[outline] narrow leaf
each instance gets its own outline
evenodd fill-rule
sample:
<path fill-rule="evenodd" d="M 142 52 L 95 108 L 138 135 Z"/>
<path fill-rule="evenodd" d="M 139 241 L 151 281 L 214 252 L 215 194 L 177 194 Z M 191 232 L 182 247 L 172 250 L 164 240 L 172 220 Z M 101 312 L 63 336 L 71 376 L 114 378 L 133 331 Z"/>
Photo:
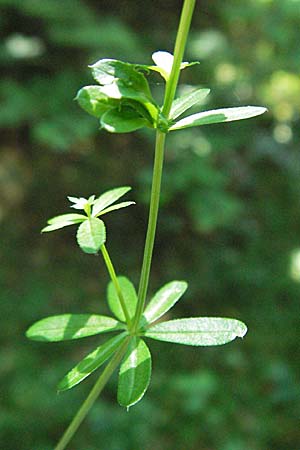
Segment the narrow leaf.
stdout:
<path fill-rule="evenodd" d="M 171 119 L 175 119 L 185 112 L 185 111 L 193 106 L 198 103 L 202 101 L 206 98 L 210 91 L 210 89 L 205 89 L 201 88 L 192 91 L 179 98 L 176 99 L 172 104 L 172 105 L 170 113 L 170 117 Z"/>
<path fill-rule="evenodd" d="M 74 223 L 79 223 L 88 218 L 84 214 L 70 213 L 67 214 L 60 215 L 52 218 L 47 221 L 48 224 L 54 224 L 68 221 Z"/>
<path fill-rule="evenodd" d="M 100 315 L 82 314 L 64 314 L 45 318 L 35 323 L 27 330 L 26 335 L 29 339 L 41 341 L 49 341 L 51 342 L 68 340 L 81 338 L 106 332 L 119 330 L 124 328 L 123 324 L 112 318 Z"/>
<path fill-rule="evenodd" d="M 137 112 L 137 111 L 130 107 L 122 107 L 121 109 L 117 108 L 107 111 L 101 118 L 100 123 L 103 128 L 109 132 L 114 133 L 125 133 L 135 131 L 148 125 L 149 127 L 150 123 Z"/>
<path fill-rule="evenodd" d="M 77 232 L 77 240 L 78 244 L 82 250 L 86 253 L 90 254 L 94 254 L 98 252 L 101 246 L 105 243 L 106 237 L 106 233 L 105 226 L 102 220 L 94 217 L 91 217 L 80 225 Z"/>
<path fill-rule="evenodd" d="M 43 232 L 48 232 L 63 228 L 67 226 L 80 223 L 87 219 L 87 217 L 83 215 L 77 214 L 65 214 L 63 215 L 57 216 L 52 218 L 47 221 L 48 225 L 41 230 Z"/>
<path fill-rule="evenodd" d="M 122 202 L 118 204 L 114 205 L 111 206 L 103 210 L 99 213 L 98 212 L 97 216 L 103 215 L 109 212 L 120 209 L 136 204 L 136 203 L 132 201 L 128 201 L 126 202 Z"/>
<path fill-rule="evenodd" d="M 133 318 L 136 310 L 137 296 L 135 288 L 132 282 L 127 278 L 123 276 L 117 277 L 120 287 L 130 318 Z M 119 297 L 112 282 L 110 282 L 108 286 L 107 296 L 108 302 L 109 307 L 113 314 L 120 320 L 124 322 L 125 318 L 119 299 Z"/>
<path fill-rule="evenodd" d="M 118 103 L 115 99 L 111 98 L 103 92 L 101 86 L 86 86 L 79 90 L 75 99 L 81 107 L 83 109 L 90 114 L 98 118 L 100 118 L 104 112 L 112 108 L 116 107 Z"/>
<path fill-rule="evenodd" d="M 142 398 L 148 387 L 151 376 L 151 355 L 149 350 L 144 341 L 137 337 L 133 337 L 131 341 L 126 355 L 120 368 L 118 386 L 118 401 L 120 405 L 128 408 L 138 402 Z"/>
<path fill-rule="evenodd" d="M 245 106 L 247 107 L 242 107 L 226 108 L 207 111 L 195 114 L 182 119 L 169 128 L 169 132 L 170 131 L 192 127 L 197 126 L 208 124 L 219 123 L 224 122 L 235 121 L 249 118 L 260 115 L 267 111 L 266 108 L 253 106 Z"/>
<path fill-rule="evenodd" d="M 245 324 L 239 320 L 224 318 L 202 317 L 198 318 L 190 318 L 178 319 L 160 323 L 153 326 L 145 332 L 145 336 L 158 340 L 188 345 L 199 346 L 204 346 L 221 345 L 231 341 L 238 337 L 242 337 L 247 333 L 247 328 Z"/>
<path fill-rule="evenodd" d="M 93 207 L 92 214 L 94 216 L 98 215 L 99 213 L 112 204 L 129 191 L 131 190 L 131 187 L 127 186 L 116 188 L 107 191 L 98 198 L 96 199 Z"/>
<path fill-rule="evenodd" d="M 186 290 L 187 288 L 187 283 L 183 281 L 172 281 L 161 288 L 155 295 L 149 303 L 146 308 L 143 314 L 141 321 L 141 326 L 144 326 L 153 322 L 160 318 L 164 314 L 173 307 L 175 303 L 179 300 Z"/>
<path fill-rule="evenodd" d="M 122 333 L 110 339 L 90 353 L 75 366 L 61 381 L 58 386 L 59 391 L 70 389 L 82 381 L 94 371 L 100 367 L 103 363 L 109 359 L 126 339 L 127 333 Z"/>

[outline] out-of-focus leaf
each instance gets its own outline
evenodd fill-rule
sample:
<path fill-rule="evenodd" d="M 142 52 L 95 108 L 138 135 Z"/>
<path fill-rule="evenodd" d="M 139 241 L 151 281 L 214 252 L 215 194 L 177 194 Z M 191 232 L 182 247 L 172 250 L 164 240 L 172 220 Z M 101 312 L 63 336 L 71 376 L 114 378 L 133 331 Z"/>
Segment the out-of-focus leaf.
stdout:
<path fill-rule="evenodd" d="M 43 319 L 35 323 L 27 330 L 26 335 L 29 339 L 41 341 L 47 341 L 54 342 L 80 338 L 111 331 L 116 331 L 124 328 L 123 324 L 110 317 L 100 315 L 84 314 L 62 314 L 64 315 L 51 316 Z"/>
<path fill-rule="evenodd" d="M 118 386 L 118 401 L 120 405 L 128 408 L 140 401 L 147 389 L 151 378 L 151 355 L 147 346 L 143 340 L 138 337 L 133 337 L 129 345 L 129 347 L 122 364 L 120 368 Z"/>
<path fill-rule="evenodd" d="M 133 318 L 136 310 L 137 296 L 135 288 L 132 282 L 127 278 L 123 276 L 119 276 L 118 280 L 120 287 L 130 318 Z M 120 320 L 124 322 L 125 318 L 117 293 L 114 286 L 112 282 L 109 282 L 107 296 L 109 307 L 113 314 Z"/>
<path fill-rule="evenodd" d="M 199 88 L 192 91 L 173 101 L 170 113 L 170 117 L 171 119 L 175 119 L 185 112 L 185 111 L 193 106 L 198 103 L 202 101 L 206 98 L 210 91 L 210 89 L 203 88 Z"/>
<path fill-rule="evenodd" d="M 103 363 L 109 359 L 126 339 L 127 333 L 122 333 L 110 339 L 90 353 L 83 359 L 69 372 L 66 375 L 60 382 L 58 386 L 58 390 L 63 391 L 71 388 L 75 386 L 82 381 L 94 371 L 100 367 Z"/>
<path fill-rule="evenodd" d="M 116 188 L 115 188 L 105 192 L 100 197 L 96 199 L 94 203 L 92 212 L 92 216 L 96 216 L 105 209 L 111 205 L 121 197 L 131 190 L 131 187 L 127 186 Z"/>
<path fill-rule="evenodd" d="M 158 340 L 181 344 L 197 346 L 206 346 L 221 345 L 231 341 L 238 337 L 242 337 L 247 333 L 247 328 L 245 324 L 239 320 L 226 318 L 202 317 L 197 318 L 190 318 L 178 319 L 160 323 L 153 326 L 145 332 L 145 336 Z"/>
<path fill-rule="evenodd" d="M 136 204 L 136 203 L 132 201 L 128 201 L 126 202 L 122 202 L 118 204 L 114 205 L 111 206 L 103 210 L 99 213 L 98 212 L 98 216 L 103 215 L 109 212 L 120 209 Z"/>
<path fill-rule="evenodd" d="M 174 305 L 181 297 L 187 289 L 187 283 L 183 281 L 173 281 L 168 283 L 159 290 L 154 296 L 147 306 L 143 314 L 140 325 L 143 326 L 151 323 L 158 319 L 170 309 L 174 306 Z"/>
<path fill-rule="evenodd" d="M 86 216 L 79 214 L 74 213 L 74 214 L 70 213 L 72 214 L 66 214 L 58 216 L 52 218 L 47 221 L 48 225 L 41 230 L 43 232 L 48 232 L 52 231 L 71 225 L 80 223 L 87 219 L 87 216 Z"/>
<path fill-rule="evenodd" d="M 90 217 L 90 218 L 82 223 L 79 227 L 77 233 L 77 240 L 78 244 L 82 250 L 86 253 L 93 254 L 99 251 L 101 246 L 105 243 L 106 237 L 106 231 L 105 226 L 103 221 L 99 219 L 94 217 Z"/>
<path fill-rule="evenodd" d="M 169 131 L 177 130 L 191 127 L 209 124 L 225 122 L 235 121 L 249 118 L 257 116 L 262 114 L 267 111 L 265 107 L 248 106 L 244 107 L 224 108 L 197 113 L 179 120 L 179 121 L 169 128 Z"/>

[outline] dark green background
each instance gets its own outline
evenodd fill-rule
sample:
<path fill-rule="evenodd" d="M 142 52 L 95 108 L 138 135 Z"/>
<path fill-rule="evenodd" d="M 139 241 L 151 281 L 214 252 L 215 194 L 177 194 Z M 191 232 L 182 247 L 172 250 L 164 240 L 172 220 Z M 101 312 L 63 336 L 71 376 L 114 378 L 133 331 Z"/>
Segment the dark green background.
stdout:
<path fill-rule="evenodd" d="M 159 226 L 149 295 L 169 280 L 183 279 L 189 282 L 189 291 L 168 317 L 216 315 L 239 318 L 247 323 L 249 331 L 244 339 L 217 348 L 191 348 L 152 341 L 148 342 L 153 354 L 153 375 L 150 387 L 143 401 L 127 412 L 116 404 L 116 378 L 112 379 L 70 445 L 71 450 L 296 450 L 300 444 L 299 332 L 300 262 L 300 159 L 299 151 L 300 67 L 299 45 L 300 0 L 204 0 L 197 3 L 186 54 L 187 60 L 200 60 L 202 64 L 185 70 L 181 79 L 183 85 L 199 85 L 213 89 L 205 108 L 254 104 L 268 107 L 268 114 L 248 121 L 215 125 L 177 132 L 168 136 Z M 134 189 L 126 198 L 138 201 L 136 206 L 107 216 L 108 237 L 107 244 L 118 271 L 138 283 L 147 216 L 154 137 L 151 132 L 138 132 L 126 135 L 111 135 L 98 131 L 97 121 L 80 110 L 73 99 L 81 86 L 94 83 L 86 65 L 107 57 L 149 64 L 151 52 L 160 49 L 172 51 L 182 1 L 0 0 L 0 109 L 1 145 L 0 164 L 1 278 L 0 375 L 1 379 L 0 450 L 51 450 L 95 381 L 97 373 L 72 391 L 56 395 L 56 385 L 65 373 L 99 341 L 99 337 L 68 343 L 46 344 L 27 341 L 23 335 L 27 327 L 44 316 L 69 312 L 108 313 L 105 301 L 105 290 L 108 279 L 102 260 L 82 253 L 74 241 L 74 227 L 43 236 L 39 233 L 49 217 L 68 211 L 67 195 L 88 196 L 116 186 L 131 185 Z M 156 99 L 162 96 L 162 79 L 152 74 L 150 84 Z"/>

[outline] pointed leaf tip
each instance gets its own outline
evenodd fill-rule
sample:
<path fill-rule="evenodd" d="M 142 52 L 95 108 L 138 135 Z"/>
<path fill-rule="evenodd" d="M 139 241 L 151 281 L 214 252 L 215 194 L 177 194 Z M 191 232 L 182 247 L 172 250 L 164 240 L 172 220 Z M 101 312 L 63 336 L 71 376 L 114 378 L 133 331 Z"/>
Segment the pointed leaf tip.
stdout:
<path fill-rule="evenodd" d="M 120 368 L 118 386 L 118 401 L 120 405 L 128 408 L 138 402 L 144 395 L 149 385 L 151 376 L 151 354 L 145 342 L 138 337 L 133 337 L 129 345 L 129 347 Z"/>
<path fill-rule="evenodd" d="M 105 209 L 107 208 L 114 203 L 121 197 L 131 190 L 131 187 L 127 186 L 122 186 L 124 187 L 120 187 L 109 190 L 104 193 L 97 198 L 94 202 L 92 213 L 93 216 L 96 216 Z"/>
<path fill-rule="evenodd" d="M 247 331 L 246 325 L 240 321 L 235 319 L 206 317 L 201 317 L 197 318 L 190 318 L 178 319 L 160 323 L 151 327 L 145 332 L 145 336 L 155 339 L 163 341 L 196 346 L 205 346 L 222 345 L 231 341 L 238 337 L 243 337 Z"/>
<path fill-rule="evenodd" d="M 169 131 L 173 131 L 186 128 L 203 125 L 210 124 L 226 122 L 235 121 L 246 119 L 260 115 L 266 112 L 268 110 L 264 107 L 250 106 L 244 106 L 246 107 L 241 107 L 225 108 L 213 110 L 206 111 L 191 115 L 180 120 L 170 127 Z"/>

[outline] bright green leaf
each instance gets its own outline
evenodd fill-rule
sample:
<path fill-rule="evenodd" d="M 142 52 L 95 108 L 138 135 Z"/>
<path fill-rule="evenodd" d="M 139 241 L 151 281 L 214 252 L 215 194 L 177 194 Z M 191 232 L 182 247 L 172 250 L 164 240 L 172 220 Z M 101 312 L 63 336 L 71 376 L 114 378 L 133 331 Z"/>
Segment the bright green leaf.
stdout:
<path fill-rule="evenodd" d="M 64 227 L 71 225 L 80 223 L 87 219 L 87 217 L 83 215 L 79 214 L 74 214 L 70 213 L 72 214 L 66 214 L 58 216 L 52 218 L 47 221 L 48 225 L 41 230 L 43 232 L 48 232 L 63 228 Z"/>
<path fill-rule="evenodd" d="M 196 89 L 189 92 L 181 97 L 176 99 L 172 104 L 171 110 L 170 113 L 170 117 L 171 119 L 175 119 L 185 112 L 185 111 L 193 106 L 198 103 L 202 101 L 206 98 L 210 91 L 210 89 L 206 89 L 200 88 L 201 89 Z"/>
<path fill-rule="evenodd" d="M 117 277 L 120 287 L 130 318 L 134 317 L 136 309 L 137 300 L 137 296 L 135 288 L 132 282 L 127 278 L 123 276 Z M 125 322 L 125 317 L 116 291 L 114 286 L 111 281 L 108 286 L 107 296 L 108 302 L 109 307 L 113 314 L 121 321 Z"/>
<path fill-rule="evenodd" d="M 105 226 L 102 220 L 94 217 L 90 217 L 90 218 L 82 223 L 79 227 L 77 233 L 77 240 L 78 244 L 82 250 L 86 253 L 90 254 L 94 254 L 99 251 L 101 246 L 105 243 L 106 237 L 106 233 Z"/>
<path fill-rule="evenodd" d="M 41 341 L 48 341 L 53 342 L 81 338 L 101 333 L 123 329 L 123 324 L 112 318 L 100 315 L 82 314 L 64 314 L 45 318 L 35 323 L 27 330 L 26 335 L 29 339 Z"/>
<path fill-rule="evenodd" d="M 214 110 L 207 111 L 198 113 L 184 118 L 179 121 L 169 128 L 169 131 L 177 130 L 191 127 L 209 124 L 225 122 L 235 121 L 249 118 L 260 115 L 267 111 L 266 108 L 261 107 L 249 106 L 244 107 L 225 108 Z"/>
<path fill-rule="evenodd" d="M 187 283 L 183 281 L 173 281 L 168 283 L 159 290 L 154 296 L 147 306 L 143 314 L 141 321 L 141 326 L 144 326 L 153 322 L 160 318 L 164 314 L 173 307 L 175 303 L 179 300 L 186 290 L 187 288 Z"/>
<path fill-rule="evenodd" d="M 47 221 L 48 224 L 54 224 L 67 221 L 77 224 L 75 223 L 79 223 L 88 218 L 86 216 L 82 214 L 73 213 L 69 213 L 67 214 L 60 215 L 52 218 Z"/>
<path fill-rule="evenodd" d="M 133 337 L 131 341 L 127 352 L 120 368 L 118 386 L 118 401 L 120 405 L 128 408 L 138 402 L 143 396 L 148 387 L 151 376 L 151 355 L 149 350 L 144 341 L 137 337 Z"/>
<path fill-rule="evenodd" d="M 111 206 L 103 210 L 99 213 L 98 212 L 97 216 L 103 215 L 109 212 L 120 209 L 136 204 L 136 203 L 132 201 L 128 201 L 126 202 L 122 202 L 118 204 L 114 205 Z"/>
<path fill-rule="evenodd" d="M 159 323 L 150 328 L 145 332 L 145 336 L 162 341 L 170 342 L 188 345 L 199 346 L 204 346 L 221 345 L 231 341 L 238 337 L 242 337 L 247 333 L 247 328 L 245 324 L 239 320 L 224 318 L 202 317 L 198 318 L 190 318 L 178 319 L 165 322 Z"/>
<path fill-rule="evenodd" d="M 95 216 L 111 205 L 115 202 L 121 197 L 125 195 L 127 192 L 131 190 L 131 187 L 127 186 L 116 188 L 115 188 L 105 192 L 100 197 L 95 200 L 92 212 L 92 216 Z"/>
<path fill-rule="evenodd" d="M 119 104 L 116 100 L 111 98 L 105 94 L 100 86 L 86 86 L 79 90 L 75 99 L 81 107 L 83 109 L 90 114 L 98 118 L 100 118 L 104 112 L 112 108 L 114 108 Z"/>
<path fill-rule="evenodd" d="M 114 133 L 124 133 L 131 132 L 149 125 L 151 124 L 137 112 L 137 111 L 130 107 L 122 107 L 121 109 L 117 108 L 107 111 L 101 118 L 100 122 L 101 126 L 109 132 Z"/>
<path fill-rule="evenodd" d="M 59 391 L 70 389 L 82 381 L 94 371 L 100 367 L 103 363 L 109 359 L 126 339 L 127 333 L 122 333 L 110 339 L 90 353 L 75 366 L 61 381 L 58 386 Z"/>

